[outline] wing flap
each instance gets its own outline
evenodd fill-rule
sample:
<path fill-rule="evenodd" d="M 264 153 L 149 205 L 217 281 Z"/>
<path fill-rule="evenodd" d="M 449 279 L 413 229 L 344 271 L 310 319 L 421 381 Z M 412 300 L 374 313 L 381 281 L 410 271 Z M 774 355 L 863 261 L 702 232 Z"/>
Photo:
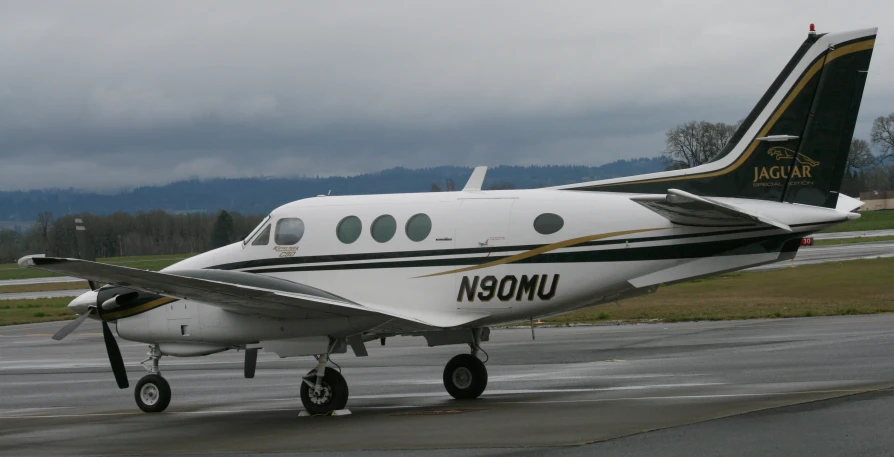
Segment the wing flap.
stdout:
<path fill-rule="evenodd" d="M 692 226 L 715 227 L 748 225 L 772 227 L 791 232 L 792 230 L 788 225 L 769 217 L 722 202 L 675 189 L 669 189 L 667 195 L 631 197 L 636 202 L 676 224 Z"/>

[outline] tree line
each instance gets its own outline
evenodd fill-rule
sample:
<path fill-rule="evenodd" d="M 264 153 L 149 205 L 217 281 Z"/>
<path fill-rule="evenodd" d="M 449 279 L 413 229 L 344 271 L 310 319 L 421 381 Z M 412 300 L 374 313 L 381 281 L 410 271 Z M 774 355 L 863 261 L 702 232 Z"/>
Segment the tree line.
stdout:
<path fill-rule="evenodd" d="M 894 190 L 894 113 L 874 119 L 870 132 L 869 141 L 861 138 L 854 138 L 851 143 L 847 161 L 847 166 L 841 192 L 856 197 L 860 192 Z M 703 121 L 690 121 L 676 126 L 665 133 L 665 149 L 662 156 L 665 160 L 667 170 L 694 167 L 709 162 L 723 151 L 742 121 L 734 124 L 714 123 Z"/>
<path fill-rule="evenodd" d="M 11 229 L 17 224 L 23 231 L 35 220 L 38 212 L 49 211 L 56 215 L 85 213 L 108 215 L 120 210 L 132 213 L 162 209 L 173 212 L 223 209 L 249 214 L 265 214 L 274 208 L 295 200 L 322 194 L 345 195 L 421 192 L 429 191 L 434 181 L 443 187 L 447 178 L 461 188 L 472 172 L 472 167 L 441 166 L 421 169 L 394 168 L 377 172 L 345 177 L 224 178 L 201 180 L 196 179 L 155 186 L 147 186 L 114 193 L 105 193 L 71 189 L 50 189 L 19 191 L 0 191 L 0 220 Z M 655 172 L 663 169 L 663 162 L 658 156 L 640 159 L 618 160 L 598 166 L 545 165 L 541 166 L 497 166 L 488 170 L 485 186 L 489 187 L 504 182 L 511 183 L 519 188 L 532 188 Z"/>
<path fill-rule="evenodd" d="M 0 263 L 10 263 L 25 255 L 32 254 L 44 254 L 52 256 L 75 257 L 79 253 L 75 238 L 75 218 L 83 220 L 96 257 L 179 254 L 199 253 L 237 241 L 249 233 L 263 219 L 262 215 L 243 215 L 237 212 L 221 211 L 217 214 L 195 213 L 180 214 L 154 210 L 133 215 L 121 212 L 101 216 L 88 214 L 70 215 L 55 218 L 48 212 L 39 213 L 35 224 L 24 233 L 11 230 L 0 230 Z"/>

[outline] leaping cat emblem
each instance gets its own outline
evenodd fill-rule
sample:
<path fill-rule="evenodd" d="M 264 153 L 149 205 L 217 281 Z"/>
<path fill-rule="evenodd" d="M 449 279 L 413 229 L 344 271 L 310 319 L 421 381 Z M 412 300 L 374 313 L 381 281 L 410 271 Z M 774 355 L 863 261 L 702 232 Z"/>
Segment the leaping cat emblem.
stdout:
<path fill-rule="evenodd" d="M 801 164 L 813 167 L 820 165 L 820 163 L 801 153 L 797 153 L 793 150 L 778 146 L 777 147 L 773 147 L 768 150 L 768 154 L 775 157 L 778 160 L 789 160 L 796 157 L 796 161 Z"/>

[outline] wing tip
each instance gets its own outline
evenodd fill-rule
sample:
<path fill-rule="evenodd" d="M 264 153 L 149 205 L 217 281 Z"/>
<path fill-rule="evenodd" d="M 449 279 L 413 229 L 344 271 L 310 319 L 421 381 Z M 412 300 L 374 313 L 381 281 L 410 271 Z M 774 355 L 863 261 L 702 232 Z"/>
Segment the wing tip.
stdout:
<path fill-rule="evenodd" d="M 20 267 L 27 268 L 35 267 L 36 265 L 34 258 L 44 258 L 46 254 L 34 254 L 32 255 L 28 255 L 20 258 L 17 262 Z"/>

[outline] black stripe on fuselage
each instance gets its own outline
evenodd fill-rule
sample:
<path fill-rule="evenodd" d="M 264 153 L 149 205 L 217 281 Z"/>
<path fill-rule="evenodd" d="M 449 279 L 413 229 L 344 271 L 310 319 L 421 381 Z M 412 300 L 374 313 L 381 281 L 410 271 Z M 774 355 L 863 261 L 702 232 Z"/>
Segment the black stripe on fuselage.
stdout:
<path fill-rule="evenodd" d="M 485 259 L 495 260 L 501 257 L 494 257 L 493 253 L 524 251 L 540 248 L 548 244 L 501 246 L 488 247 L 388 252 L 314 256 L 283 258 L 272 258 L 226 263 L 206 268 L 212 269 L 249 271 L 254 273 L 336 269 L 328 266 L 318 266 L 303 268 L 296 266 L 308 264 L 351 262 L 397 260 L 425 257 L 435 257 L 477 254 L 490 254 Z M 570 247 L 586 247 L 700 238 L 773 230 L 766 227 L 749 227 L 708 232 L 606 240 L 599 240 L 581 243 Z M 441 259 L 443 266 L 466 265 L 475 264 L 468 261 L 474 257 Z M 427 265 L 434 260 L 421 260 L 412 262 L 404 261 L 400 263 L 406 267 Z M 352 264 L 358 268 L 377 268 L 364 265 L 389 265 L 395 262 L 376 262 L 363 264 Z M 802 227 L 818 225 L 818 223 L 794 224 L 790 227 Z M 270 269 L 266 267 L 282 267 Z"/>
<path fill-rule="evenodd" d="M 515 264 L 556 263 L 586 263 L 684 259 L 777 252 L 785 252 L 786 242 L 803 237 L 805 233 L 788 233 L 779 235 L 692 243 L 641 247 L 627 247 L 611 249 L 567 252 L 550 252 L 513 262 Z M 435 267 L 444 267 L 478 265 L 499 260 L 508 256 L 487 256 L 379 262 L 357 263 L 346 263 L 331 265 L 289 266 L 276 268 L 242 270 L 251 273 L 271 273 L 317 271 Z"/>

